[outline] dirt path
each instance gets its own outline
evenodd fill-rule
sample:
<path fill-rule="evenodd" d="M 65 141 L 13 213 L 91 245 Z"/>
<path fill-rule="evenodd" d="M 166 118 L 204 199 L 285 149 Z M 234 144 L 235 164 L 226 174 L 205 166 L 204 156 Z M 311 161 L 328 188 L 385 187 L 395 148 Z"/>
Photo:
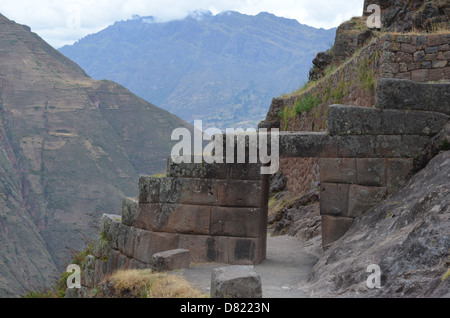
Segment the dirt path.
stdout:
<path fill-rule="evenodd" d="M 294 237 L 282 236 L 280 237 L 269 237 L 268 242 L 267 259 L 259 265 L 255 266 L 255 270 L 261 275 L 264 298 L 306 298 L 309 296 L 300 289 L 301 282 L 308 276 L 319 258 L 310 253 L 316 245 L 315 241 L 312 246 L 307 246 L 301 241 Z M 194 286 L 209 294 L 211 282 L 211 273 L 214 268 L 224 267 L 228 265 L 213 263 L 215 264 L 207 264 L 195 265 L 178 273 L 184 277 Z"/>

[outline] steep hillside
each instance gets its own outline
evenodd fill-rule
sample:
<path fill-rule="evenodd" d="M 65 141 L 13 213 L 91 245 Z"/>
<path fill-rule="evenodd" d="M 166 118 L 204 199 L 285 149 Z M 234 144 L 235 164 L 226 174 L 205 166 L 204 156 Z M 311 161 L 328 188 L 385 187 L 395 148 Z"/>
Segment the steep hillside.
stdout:
<path fill-rule="evenodd" d="M 0 297 L 17 295 L 25 290 L 52 286 L 54 273 L 69 261 L 70 251 L 83 248 L 86 240 L 95 234 L 95 222 L 102 213 L 115 211 L 119 207 L 122 197 L 136 194 L 139 173 L 151 174 L 160 172 L 164 167 L 171 148 L 170 139 L 172 130 L 178 127 L 190 127 L 187 123 L 137 97 L 123 87 L 110 81 L 94 81 L 82 69 L 46 43 L 27 27 L 15 23 L 0 15 L 0 236 Z"/>
<path fill-rule="evenodd" d="M 307 79 L 312 59 L 317 51 L 328 49 L 334 41 L 335 29 L 329 30 L 317 29 L 303 25 L 295 21 L 264 13 L 252 17 L 235 12 L 226 12 L 215 16 L 205 13 L 166 23 L 154 23 L 152 18 L 137 18 L 133 20 L 119 22 L 96 34 L 88 36 L 71 46 L 64 46 L 60 51 L 83 67 L 95 79 L 107 78 L 122 84 L 138 95 L 192 123 L 194 119 L 201 119 L 218 127 L 256 127 L 257 123 L 264 118 L 273 97 L 291 91 Z"/>

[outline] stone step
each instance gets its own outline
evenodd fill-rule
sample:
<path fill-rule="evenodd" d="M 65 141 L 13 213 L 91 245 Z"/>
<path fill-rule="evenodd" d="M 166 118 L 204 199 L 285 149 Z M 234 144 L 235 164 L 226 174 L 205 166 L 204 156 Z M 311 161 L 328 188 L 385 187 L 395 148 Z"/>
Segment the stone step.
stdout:
<path fill-rule="evenodd" d="M 449 120 L 450 116 L 442 113 L 425 111 L 402 110 L 382 109 L 353 106 L 331 105 L 328 111 L 328 132 L 332 135 L 417 135 L 432 136 L 438 134 Z"/>
<path fill-rule="evenodd" d="M 392 79 L 379 79 L 377 84 L 376 103 L 376 107 L 380 109 L 414 110 L 438 112 L 450 115 L 450 84 L 446 83 L 439 83 L 433 84 L 419 83 L 408 80 Z"/>

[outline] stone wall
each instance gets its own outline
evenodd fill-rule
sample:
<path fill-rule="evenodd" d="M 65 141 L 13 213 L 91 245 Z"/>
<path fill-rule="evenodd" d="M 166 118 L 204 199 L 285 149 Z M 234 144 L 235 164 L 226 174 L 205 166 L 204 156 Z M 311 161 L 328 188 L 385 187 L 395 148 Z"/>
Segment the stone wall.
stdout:
<path fill-rule="evenodd" d="M 261 176 L 260 164 L 208 164 L 204 163 L 176 164 L 169 160 L 166 178 L 142 176 L 139 181 L 139 195 L 137 199 L 127 198 L 123 201 L 121 216 L 104 215 L 102 219 L 102 236 L 95 242 L 93 254 L 86 259 L 86 266 L 83 272 L 83 285 L 89 287 L 96 285 L 107 275 L 119 269 L 146 268 L 152 266 L 152 256 L 158 253 L 178 249 L 189 250 L 192 262 L 213 262 L 233 264 L 258 264 L 266 258 L 269 176 Z M 376 107 L 365 107 L 334 105 L 329 106 L 327 132 L 281 132 L 280 137 L 280 156 L 284 158 L 317 158 L 320 171 L 320 206 L 322 218 L 322 241 L 325 248 L 344 235 L 355 219 L 398 190 L 407 180 L 413 167 L 413 163 L 432 137 L 438 134 L 450 120 L 450 84 L 421 84 L 406 80 L 390 79 L 380 79 L 377 90 Z"/>
<path fill-rule="evenodd" d="M 450 33 L 444 34 L 388 34 L 381 36 L 364 47 L 350 59 L 340 66 L 331 75 L 311 84 L 310 88 L 300 94 L 285 98 L 277 98 L 273 100 L 265 122 L 261 123 L 261 127 L 279 127 L 283 130 L 290 131 L 326 131 L 328 127 L 328 107 L 333 104 L 341 104 L 354 106 L 371 107 L 376 104 L 377 80 L 386 78 L 408 79 L 419 83 L 436 82 L 443 80 L 450 80 Z M 305 163 L 305 159 L 286 159 L 281 162 L 280 169 L 288 180 L 288 190 L 295 194 L 302 194 L 302 191 L 311 189 L 311 179 L 318 181 L 316 161 L 312 160 L 306 165 L 299 169 L 293 168 Z M 318 105 L 309 112 L 299 115 L 289 116 L 286 121 L 279 115 L 282 110 L 295 107 L 295 103 L 305 98 L 307 96 L 311 96 L 319 101 Z M 309 176 L 299 175 L 299 170 L 303 173 L 313 173 Z"/>
<path fill-rule="evenodd" d="M 169 158 L 166 178 L 141 176 L 139 182 L 139 194 L 137 198 L 127 198 L 123 200 L 122 215 L 104 215 L 102 219 L 101 236 L 95 243 L 93 255 L 87 260 L 83 278 L 83 286 L 90 287 L 99 284 L 104 277 L 119 269 L 136 269 L 151 268 L 153 256 L 158 253 L 179 249 L 189 250 L 191 262 L 201 263 L 212 262 L 243 265 L 260 264 L 266 256 L 268 201 L 268 182 L 263 183 L 259 164 L 226 164 L 186 163 L 176 164 Z"/>

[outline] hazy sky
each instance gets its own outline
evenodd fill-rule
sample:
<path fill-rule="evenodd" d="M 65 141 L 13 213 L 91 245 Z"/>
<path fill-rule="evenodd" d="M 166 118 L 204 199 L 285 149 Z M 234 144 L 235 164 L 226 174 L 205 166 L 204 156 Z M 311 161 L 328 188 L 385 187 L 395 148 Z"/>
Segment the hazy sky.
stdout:
<path fill-rule="evenodd" d="M 135 15 L 156 17 L 158 21 L 166 21 L 183 18 L 197 9 L 208 10 L 215 14 L 230 10 L 252 15 L 265 11 L 279 16 L 298 20 L 301 23 L 320 28 L 332 28 L 354 16 L 358 16 L 362 14 L 364 0 L 224 0 L 87 0 L 0 0 L 0 13 L 12 20 L 29 26 L 44 39 L 56 48 L 72 43 L 89 34 L 97 32 L 117 21 L 128 19 Z"/>

